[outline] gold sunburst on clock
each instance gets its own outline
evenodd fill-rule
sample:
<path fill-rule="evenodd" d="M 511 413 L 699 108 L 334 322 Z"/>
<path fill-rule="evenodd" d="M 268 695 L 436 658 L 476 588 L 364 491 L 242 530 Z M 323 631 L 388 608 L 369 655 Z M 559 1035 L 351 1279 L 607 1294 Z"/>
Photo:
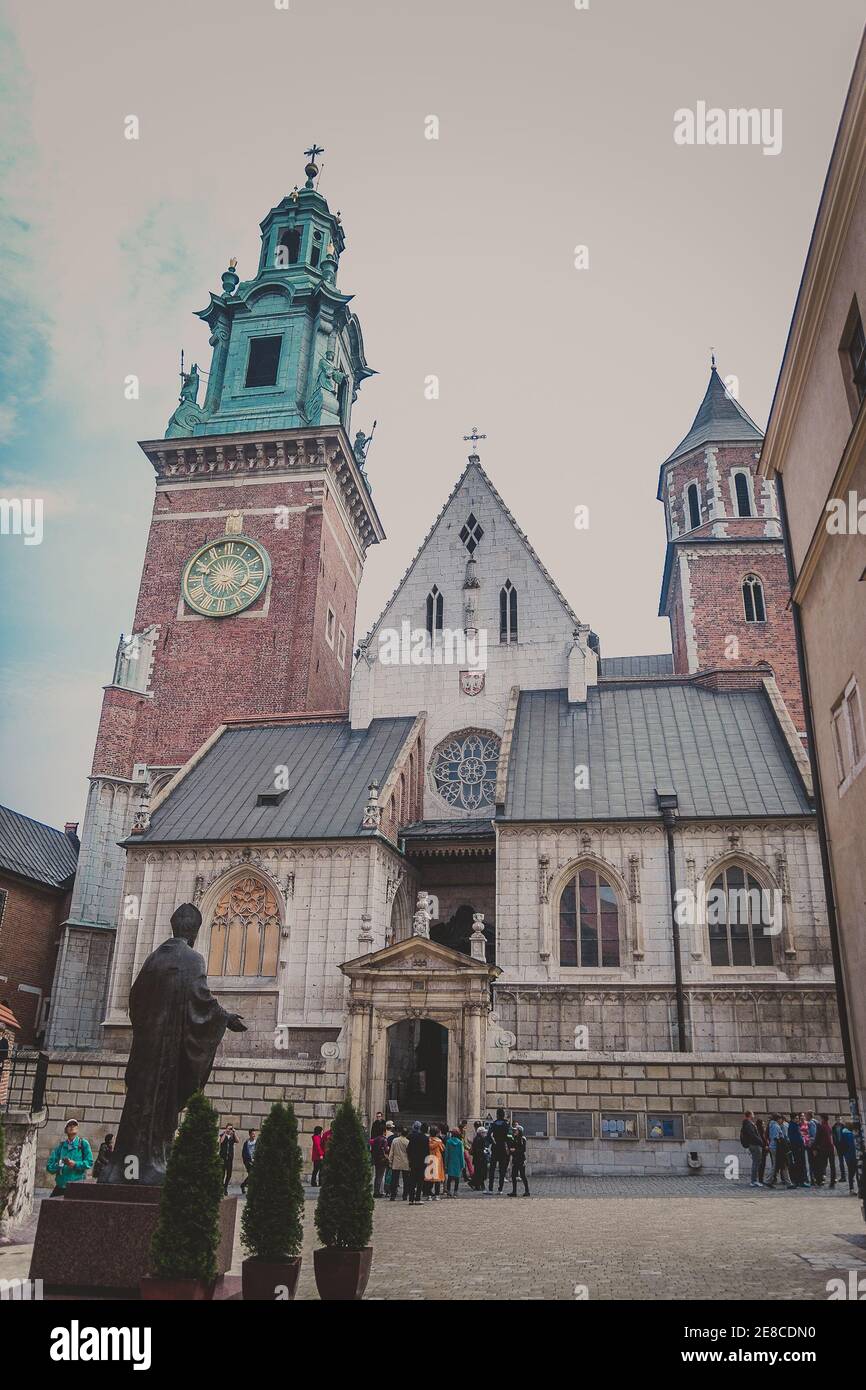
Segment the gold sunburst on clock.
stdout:
<path fill-rule="evenodd" d="M 190 608 L 206 617 L 222 617 L 239 613 L 255 601 L 263 592 L 270 572 L 270 559 L 264 547 L 246 537 L 235 535 L 208 543 L 195 552 L 186 564 L 182 580 L 183 597 Z"/>

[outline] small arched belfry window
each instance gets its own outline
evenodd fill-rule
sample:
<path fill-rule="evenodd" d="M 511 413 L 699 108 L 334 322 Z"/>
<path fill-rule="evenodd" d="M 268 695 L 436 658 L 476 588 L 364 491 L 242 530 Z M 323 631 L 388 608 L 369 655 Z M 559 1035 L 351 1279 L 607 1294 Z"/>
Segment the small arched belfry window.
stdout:
<path fill-rule="evenodd" d="M 518 639 L 518 600 L 517 591 L 509 579 L 505 583 L 500 592 L 500 642 L 504 644 L 516 643 Z"/>
<path fill-rule="evenodd" d="M 688 486 L 687 493 L 687 498 L 689 529 L 697 529 L 701 524 L 701 514 L 699 492 L 697 483 L 693 483 Z"/>
<path fill-rule="evenodd" d="M 734 476 L 735 493 L 737 506 L 737 514 L 741 517 L 748 517 L 752 515 L 751 499 L 747 473 L 738 471 Z"/>
<path fill-rule="evenodd" d="M 772 936 L 774 925 L 772 918 L 773 897 L 754 877 L 737 864 L 725 869 L 713 882 L 707 895 L 706 908 L 711 964 L 718 966 L 773 966 Z"/>
<path fill-rule="evenodd" d="M 766 614 L 762 582 L 757 575 L 749 574 L 744 579 L 742 588 L 744 612 L 746 623 L 757 623 L 766 621 Z"/>
<path fill-rule="evenodd" d="M 620 965 L 619 912 L 616 892 L 604 876 L 593 867 L 583 867 L 567 881 L 560 898 L 559 912 L 560 966 L 615 967 Z"/>
<path fill-rule="evenodd" d="M 277 969 L 280 922 L 276 896 L 271 887 L 257 877 L 250 876 L 235 881 L 220 897 L 212 920 L 207 974 L 213 976 L 276 976 Z"/>

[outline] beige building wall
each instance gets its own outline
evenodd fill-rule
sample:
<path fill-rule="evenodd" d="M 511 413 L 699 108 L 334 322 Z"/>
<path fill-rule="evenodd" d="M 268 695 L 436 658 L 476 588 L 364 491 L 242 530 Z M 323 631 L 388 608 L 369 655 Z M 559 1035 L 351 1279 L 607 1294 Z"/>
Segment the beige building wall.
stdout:
<path fill-rule="evenodd" d="M 839 928 L 840 946 L 861 1115 L 866 1105 L 866 679 L 866 410 L 860 398 L 848 349 L 856 323 L 866 321 L 866 49 L 861 45 L 816 221 L 766 435 L 760 470 L 765 477 L 781 479 L 796 578 L 794 599 L 799 609 L 814 728 L 814 752 L 820 779 Z M 841 765 L 837 754 L 834 713 L 847 693 L 856 736 L 854 746 L 843 723 Z M 844 502 L 847 517 L 844 529 L 828 526 L 835 499 Z"/>

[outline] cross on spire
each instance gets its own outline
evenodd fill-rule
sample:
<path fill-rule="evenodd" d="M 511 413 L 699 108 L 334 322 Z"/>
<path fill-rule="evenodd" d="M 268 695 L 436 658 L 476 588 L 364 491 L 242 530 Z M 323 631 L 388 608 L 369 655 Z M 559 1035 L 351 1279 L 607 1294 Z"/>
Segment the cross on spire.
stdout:
<path fill-rule="evenodd" d="M 313 189 L 314 185 L 313 181 L 319 173 L 319 167 L 315 162 L 318 156 L 324 152 L 324 147 L 320 147 L 314 142 L 309 149 L 305 150 L 304 153 L 308 160 L 305 170 L 306 178 L 305 189 L 309 190 Z"/>
<path fill-rule="evenodd" d="M 315 162 L 318 155 L 324 152 L 324 147 L 320 147 L 313 143 L 310 148 L 304 151 L 304 155 L 312 162 Z"/>
<path fill-rule="evenodd" d="M 473 426 L 471 434 L 463 436 L 465 442 L 470 442 L 475 446 L 479 441 L 487 438 L 486 434 L 479 434 L 476 426 Z M 478 454 L 474 450 L 469 459 L 478 459 Z"/>

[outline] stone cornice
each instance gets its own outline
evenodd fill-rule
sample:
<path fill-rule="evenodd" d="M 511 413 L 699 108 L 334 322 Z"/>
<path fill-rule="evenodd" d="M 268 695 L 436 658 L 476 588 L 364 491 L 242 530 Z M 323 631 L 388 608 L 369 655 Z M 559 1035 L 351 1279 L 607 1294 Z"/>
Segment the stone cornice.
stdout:
<path fill-rule="evenodd" d="M 140 446 L 152 465 L 159 481 L 198 487 L 220 478 L 236 479 L 247 477 L 291 478 L 293 474 L 307 474 L 312 470 L 326 474 L 337 492 L 363 551 L 384 538 L 384 530 L 345 433 L 341 426 L 248 432 L 223 435 L 141 441 Z"/>

